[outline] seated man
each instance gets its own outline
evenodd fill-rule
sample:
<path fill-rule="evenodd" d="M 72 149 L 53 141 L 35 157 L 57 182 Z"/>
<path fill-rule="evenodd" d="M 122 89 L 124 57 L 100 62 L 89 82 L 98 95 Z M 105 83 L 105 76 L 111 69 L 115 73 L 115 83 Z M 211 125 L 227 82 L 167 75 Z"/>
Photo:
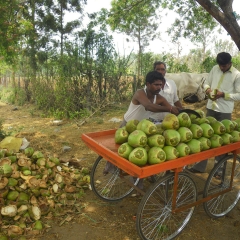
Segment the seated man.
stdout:
<path fill-rule="evenodd" d="M 178 108 L 169 104 L 167 100 L 159 94 L 162 87 L 165 82 L 165 80 L 162 74 L 156 71 L 150 71 L 146 76 L 146 87 L 142 89 L 137 90 L 133 96 L 128 109 L 124 116 L 123 123 L 119 126 L 121 127 L 125 126 L 127 122 L 133 119 L 141 121 L 143 119 L 148 119 L 153 112 L 167 112 L 172 113 L 176 115 L 179 113 Z M 107 162 L 103 173 L 106 174 L 112 170 L 114 166 L 109 162 Z M 139 181 L 138 186 L 141 190 L 143 187 L 143 181 Z M 160 121 L 161 119 L 157 119 Z"/>

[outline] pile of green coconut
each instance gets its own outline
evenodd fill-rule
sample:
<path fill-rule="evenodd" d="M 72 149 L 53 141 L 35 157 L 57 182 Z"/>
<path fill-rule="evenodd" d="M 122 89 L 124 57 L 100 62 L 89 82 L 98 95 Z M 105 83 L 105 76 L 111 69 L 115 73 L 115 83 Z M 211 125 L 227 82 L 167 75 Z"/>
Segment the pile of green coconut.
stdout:
<path fill-rule="evenodd" d="M 233 121 L 226 119 L 218 121 L 213 117 L 206 117 L 204 112 L 199 109 L 195 111 L 200 114 L 201 118 L 197 117 L 196 115 L 183 112 L 177 116 L 171 113 L 167 114 L 161 124 L 155 124 L 148 119 L 144 119 L 140 121 L 136 120 L 131 120 L 127 122 L 126 126 L 118 129 L 115 133 L 115 142 L 120 145 L 118 149 L 118 154 L 122 157 L 139 166 L 151 165 L 160 163 L 203 151 L 240 141 L 240 118 Z"/>
<path fill-rule="evenodd" d="M 25 236 L 34 235 L 39 235 L 44 228 L 43 217 L 51 218 L 52 215 L 57 216 L 59 211 L 63 211 L 65 205 L 76 205 L 76 201 L 83 196 L 85 189 L 89 188 L 90 176 L 87 168 L 76 169 L 65 164 L 60 163 L 59 159 L 55 157 L 45 157 L 41 151 L 34 151 L 33 148 L 29 147 L 22 152 L 9 151 L 5 149 L 0 149 L 0 219 L 1 225 L 0 236 L 0 240 L 15 239 L 21 240 L 26 239 Z"/>

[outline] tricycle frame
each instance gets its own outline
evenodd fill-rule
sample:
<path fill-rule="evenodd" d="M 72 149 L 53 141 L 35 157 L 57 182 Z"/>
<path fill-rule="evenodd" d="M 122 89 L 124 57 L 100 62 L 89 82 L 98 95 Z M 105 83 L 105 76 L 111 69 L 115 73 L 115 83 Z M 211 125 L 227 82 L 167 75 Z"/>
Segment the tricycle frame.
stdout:
<path fill-rule="evenodd" d="M 119 200 L 131 193 L 132 190 L 135 189 L 142 193 L 143 197 L 139 206 L 136 222 L 139 236 L 144 240 L 153 239 L 173 239 L 181 232 L 191 218 L 195 206 L 203 203 L 206 213 L 211 217 L 220 217 L 226 215 L 237 203 L 240 197 L 239 190 L 236 191 L 236 186 L 232 186 L 235 178 L 238 182 L 240 178 L 240 166 L 238 154 L 240 147 L 240 142 L 234 143 L 205 151 L 159 164 L 149 166 L 139 167 L 133 164 L 127 160 L 119 156 L 117 152 L 119 145 L 115 143 L 114 137 L 116 129 L 106 131 L 83 134 L 82 137 L 87 146 L 100 156 L 100 160 L 102 158 L 111 163 L 119 169 L 119 173 L 113 175 L 124 178 L 124 175 L 128 174 L 136 179 L 144 178 L 167 171 L 172 173 L 158 180 L 146 193 L 137 188 L 137 181 L 129 184 L 130 188 L 126 193 L 117 198 L 107 198 L 103 197 L 104 200 Z M 162 227 L 165 226 L 161 219 L 158 219 L 160 228 L 153 227 L 151 231 L 145 232 L 145 220 L 141 220 L 147 208 L 144 209 L 148 202 L 153 200 L 154 193 L 165 191 L 166 195 L 170 194 L 167 191 L 171 190 L 170 205 L 163 211 L 169 211 L 166 214 L 171 220 L 173 215 L 179 221 L 178 224 L 181 227 L 173 227 L 167 230 L 171 233 L 165 233 L 166 229 L 163 231 Z M 203 198 L 197 200 L 197 195 L 195 196 L 196 187 L 190 175 L 185 173 L 185 166 L 226 153 L 231 153 L 215 166 L 210 173 L 204 189 Z M 234 202 L 224 210 L 219 207 L 215 207 L 219 200 L 223 201 L 221 196 L 228 194 L 232 194 L 232 191 L 236 196 Z M 228 180 L 220 179 L 218 184 L 215 181 L 214 175 L 218 169 L 222 169 L 225 164 L 231 165 L 231 170 L 222 176 Z M 179 204 L 180 195 L 179 191 L 185 192 L 184 194 L 189 194 L 190 201 Z M 95 188 L 94 176 L 97 165 L 91 175 L 91 184 Z M 188 183 L 189 193 L 184 188 L 183 182 Z M 182 219 L 182 217 L 178 218 L 175 216 L 180 216 L 185 213 L 187 217 Z M 101 193 L 96 195 L 101 197 Z M 98 193 L 97 189 L 94 193 Z M 149 232 L 153 235 L 149 236 Z M 124 172 L 125 174 L 118 174 Z"/>

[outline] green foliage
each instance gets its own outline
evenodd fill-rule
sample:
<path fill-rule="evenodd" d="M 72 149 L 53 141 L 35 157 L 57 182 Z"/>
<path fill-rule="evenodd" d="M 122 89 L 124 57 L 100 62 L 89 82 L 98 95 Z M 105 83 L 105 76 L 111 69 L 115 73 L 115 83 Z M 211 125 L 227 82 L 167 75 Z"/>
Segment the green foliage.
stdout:
<path fill-rule="evenodd" d="M 173 57 L 175 56 L 168 54 L 162 57 L 162 61 L 166 63 L 167 67 L 167 72 L 175 73 L 182 72 L 190 72 L 190 68 L 189 70 L 187 62 L 184 62 L 179 60 Z"/>
<path fill-rule="evenodd" d="M 13 104 L 15 103 L 16 98 L 15 89 L 11 87 L 1 87 L 0 96 L 1 101 L 6 103 Z"/>
<path fill-rule="evenodd" d="M 10 132 L 6 132 L 4 129 L 3 125 L 4 121 L 4 119 L 0 118 L 0 141 L 6 137 L 12 134 Z"/>
<path fill-rule="evenodd" d="M 240 54 L 238 54 L 238 55 L 232 58 L 232 62 L 234 67 L 238 69 L 240 72 Z"/>
<path fill-rule="evenodd" d="M 202 70 L 202 72 L 210 72 L 213 66 L 216 65 L 216 57 L 213 57 L 209 56 L 202 62 L 201 66 Z"/>

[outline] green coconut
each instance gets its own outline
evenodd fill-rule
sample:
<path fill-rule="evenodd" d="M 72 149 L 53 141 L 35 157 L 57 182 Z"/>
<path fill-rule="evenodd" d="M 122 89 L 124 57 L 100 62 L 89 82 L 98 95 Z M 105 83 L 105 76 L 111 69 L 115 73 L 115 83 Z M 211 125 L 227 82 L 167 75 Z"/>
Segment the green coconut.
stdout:
<path fill-rule="evenodd" d="M 144 147 L 147 152 L 149 151 L 151 147 L 147 144 L 145 147 Z"/>
<path fill-rule="evenodd" d="M 137 128 L 137 126 L 139 122 L 139 120 L 133 119 L 131 120 L 129 120 L 126 124 L 125 126 L 128 133 L 130 133 L 136 130 Z"/>
<path fill-rule="evenodd" d="M 207 116 L 206 118 L 209 122 L 211 124 L 217 121 L 217 119 L 211 116 Z"/>
<path fill-rule="evenodd" d="M 127 143 L 123 143 L 123 145 L 122 143 L 118 149 L 118 154 L 122 157 L 126 159 L 128 159 L 129 155 L 133 149 L 134 148 Z"/>
<path fill-rule="evenodd" d="M 10 191 L 9 191 L 7 195 L 7 199 L 10 200 L 14 201 L 18 198 L 19 194 L 19 192 L 14 190 Z"/>
<path fill-rule="evenodd" d="M 164 130 L 161 123 L 160 124 L 156 124 L 157 130 L 156 134 L 161 134 L 165 131 Z"/>
<path fill-rule="evenodd" d="M 190 129 L 186 127 L 180 127 L 177 131 L 179 132 L 180 136 L 180 142 L 184 142 L 182 143 L 190 141 L 192 139 L 193 135 Z"/>
<path fill-rule="evenodd" d="M 219 121 L 215 121 L 212 123 L 209 124 L 211 125 L 213 129 L 215 134 L 220 135 L 226 132 L 226 127 Z"/>
<path fill-rule="evenodd" d="M 24 149 L 24 153 L 27 157 L 31 157 L 33 154 L 34 153 L 34 149 L 31 147 L 27 147 L 29 148 Z"/>
<path fill-rule="evenodd" d="M 166 159 L 166 155 L 162 148 L 156 146 L 151 148 L 150 149 L 148 152 L 148 163 L 151 165 L 160 163 L 165 161 Z"/>
<path fill-rule="evenodd" d="M 129 135 L 128 131 L 124 128 L 120 128 L 116 130 L 114 138 L 115 138 L 115 143 L 120 144 L 121 144 L 128 141 L 128 137 Z"/>
<path fill-rule="evenodd" d="M 7 176 L 5 177 L 11 176 L 13 170 L 12 169 L 11 165 L 7 164 L 2 164 L 4 165 L 0 166 L 0 175 Z"/>
<path fill-rule="evenodd" d="M 219 147 L 223 145 L 223 140 L 220 135 L 214 134 L 213 136 L 208 139 L 211 141 L 211 148 L 215 148 Z"/>
<path fill-rule="evenodd" d="M 2 149 L 0 149 L 0 159 L 4 157 L 5 157 L 5 153 L 6 151 Z"/>
<path fill-rule="evenodd" d="M 234 129 L 235 126 L 234 125 L 232 121 L 228 119 L 225 119 L 220 122 L 225 126 L 226 130 L 226 133 L 231 133 Z"/>
<path fill-rule="evenodd" d="M 18 180 L 13 178 L 8 178 L 8 186 L 14 187 L 15 186 L 18 184 Z"/>
<path fill-rule="evenodd" d="M 38 230 L 42 230 L 43 229 L 43 225 L 41 221 L 39 220 L 35 221 L 35 223 L 33 225 L 33 229 Z"/>
<path fill-rule="evenodd" d="M 211 140 L 210 142 L 209 138 L 203 136 L 197 139 L 198 140 L 202 143 L 202 151 L 207 150 L 211 148 Z"/>
<path fill-rule="evenodd" d="M 148 143 L 149 147 L 155 147 L 153 146 L 160 147 L 162 148 L 165 144 L 165 140 L 164 136 L 159 134 L 156 134 L 152 136 L 149 136 L 147 140 L 147 145 Z"/>
<path fill-rule="evenodd" d="M 202 151 L 203 147 L 202 143 L 197 139 L 194 139 L 190 140 L 190 141 L 186 143 L 189 147 L 190 149 L 190 154 L 198 153 Z"/>
<path fill-rule="evenodd" d="M 18 201 L 29 201 L 30 198 L 28 194 L 24 192 L 20 192 L 18 197 Z"/>
<path fill-rule="evenodd" d="M 43 153 L 39 151 L 35 151 L 32 156 L 31 158 L 34 160 L 36 160 L 40 158 L 43 158 L 44 157 Z"/>
<path fill-rule="evenodd" d="M 208 123 L 209 124 L 210 123 L 208 119 L 205 117 L 203 118 L 197 118 L 192 121 L 192 123 L 198 124 L 199 125 L 203 123 Z"/>
<path fill-rule="evenodd" d="M 147 135 L 142 131 L 140 130 L 137 130 L 133 131 L 133 132 L 129 134 L 128 140 L 128 144 L 133 147 L 145 147 L 147 143 Z"/>
<path fill-rule="evenodd" d="M 240 132 L 235 130 L 230 133 L 231 134 L 233 138 L 233 142 L 237 142 L 240 141 Z"/>
<path fill-rule="evenodd" d="M 234 126 L 234 130 L 238 130 L 239 125 L 238 124 L 236 121 L 232 121 L 232 122 Z"/>
<path fill-rule="evenodd" d="M 60 161 L 59 158 L 55 157 L 50 157 L 49 160 L 50 161 L 54 163 L 56 165 L 60 165 Z"/>
<path fill-rule="evenodd" d="M 31 171 L 29 170 L 23 170 L 22 173 L 23 171 L 23 175 L 27 176 L 31 175 Z"/>
<path fill-rule="evenodd" d="M 204 111 L 200 109 L 198 109 L 194 110 L 198 113 L 200 113 L 198 114 L 202 117 L 200 118 L 205 118 L 206 116 Z"/>
<path fill-rule="evenodd" d="M 215 94 L 216 95 L 218 90 L 217 89 L 213 89 L 212 91 L 207 94 L 207 97 L 212 100 L 216 99 L 215 98 Z"/>
<path fill-rule="evenodd" d="M 182 127 L 190 127 L 191 125 L 191 120 L 188 114 L 184 112 L 183 112 L 181 113 L 177 116 L 177 117 L 179 121 L 179 126 Z"/>
<path fill-rule="evenodd" d="M 146 150 L 142 147 L 136 147 L 129 155 L 129 161 L 134 164 L 138 166 L 143 166 L 147 164 L 148 156 L 148 154 Z"/>
<path fill-rule="evenodd" d="M 200 124 L 201 129 L 202 127 L 203 132 L 202 136 L 208 138 L 210 138 L 214 133 L 214 131 L 210 124 L 206 123 L 201 123 L 203 124 Z"/>
<path fill-rule="evenodd" d="M 42 165 L 42 167 L 46 165 L 46 159 L 43 157 L 38 159 L 37 160 L 36 162 L 37 166 L 41 167 Z"/>
<path fill-rule="evenodd" d="M 11 161 L 11 163 L 15 163 L 17 160 L 17 156 L 15 155 L 13 156 L 8 156 L 8 157 Z"/>
<path fill-rule="evenodd" d="M 188 145 L 184 143 L 179 143 L 176 147 L 176 148 L 179 153 L 179 157 L 183 157 L 189 155 L 190 153 L 190 149 Z"/>
<path fill-rule="evenodd" d="M 170 114 L 167 114 L 164 118 L 162 122 L 162 127 L 165 129 L 173 129 L 177 130 L 179 127 L 179 121 L 177 116 L 173 114 L 169 113 Z"/>
<path fill-rule="evenodd" d="M 221 136 L 223 140 L 223 145 L 225 145 L 229 144 L 233 142 L 233 136 L 232 135 L 228 133 L 225 133 L 221 135 Z"/>
<path fill-rule="evenodd" d="M 181 139 L 179 132 L 176 130 L 172 129 L 168 129 L 164 131 L 163 134 L 163 135 L 165 139 L 165 145 L 170 146 L 174 146 L 178 145 L 179 141 L 180 143 L 180 137 Z"/>
<path fill-rule="evenodd" d="M 151 135 L 156 134 L 157 130 L 157 128 L 155 124 L 149 120 L 148 119 L 144 119 L 140 121 L 137 126 L 137 130 L 141 130 L 142 131 L 147 135 Z"/>
<path fill-rule="evenodd" d="M 166 160 L 171 160 L 175 159 L 179 157 L 179 153 L 175 147 L 171 146 L 164 146 L 163 149 L 164 153 L 165 151 L 166 156 Z"/>
<path fill-rule="evenodd" d="M 190 128 L 189 128 L 191 131 L 193 135 L 194 140 L 195 139 L 200 138 L 203 134 L 203 129 L 201 128 L 202 127 L 196 124 L 191 124 Z"/>

